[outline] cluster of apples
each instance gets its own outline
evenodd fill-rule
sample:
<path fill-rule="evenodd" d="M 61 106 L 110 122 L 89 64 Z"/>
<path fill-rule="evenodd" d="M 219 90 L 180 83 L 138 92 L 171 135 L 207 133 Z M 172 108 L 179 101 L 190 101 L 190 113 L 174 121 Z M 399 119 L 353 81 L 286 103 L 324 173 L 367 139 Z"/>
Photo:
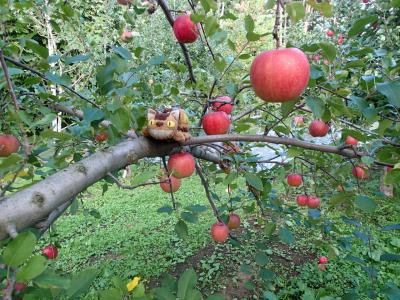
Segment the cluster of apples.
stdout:
<path fill-rule="evenodd" d="M 338 45 L 342 45 L 344 41 L 344 39 L 343 35 L 339 34 L 338 36 L 337 43 Z M 334 35 L 334 31 L 330 29 L 329 28 L 326 32 L 326 33 L 328 37 L 328 38 L 332 38 Z"/>
<path fill-rule="evenodd" d="M 230 124 L 229 114 L 232 112 L 233 108 L 232 99 L 228 96 L 220 96 L 215 99 L 212 104 L 212 110 L 214 111 L 208 113 L 203 117 L 202 121 L 202 125 L 204 132 L 208 135 L 226 134 L 229 130 Z"/>
<path fill-rule="evenodd" d="M 314 209 L 319 207 L 321 202 L 319 198 L 317 196 L 303 195 L 299 195 L 296 197 L 296 201 L 299 206 L 307 206 Z M 287 182 L 289 186 L 297 187 L 301 185 L 303 181 L 301 175 L 299 174 L 289 174 L 287 177 Z"/>
<path fill-rule="evenodd" d="M 318 262 L 318 267 L 321 271 L 325 271 L 327 267 L 326 266 L 327 262 L 328 264 L 328 258 L 325 256 L 320 256 Z"/>
<path fill-rule="evenodd" d="M 232 213 L 229 215 L 229 219 L 227 224 L 221 221 L 218 221 L 212 225 L 211 230 L 211 235 L 214 241 L 218 243 L 222 243 L 226 241 L 228 239 L 230 231 L 231 230 L 239 228 L 241 221 L 239 215 L 235 214 L 236 213 Z"/>
<path fill-rule="evenodd" d="M 6 157 L 12 154 L 13 153 L 18 152 L 19 148 L 20 148 L 20 144 L 18 140 L 15 136 L 12 135 L 0 134 L 0 157 Z"/>
<path fill-rule="evenodd" d="M 181 179 L 183 178 L 190 177 L 194 173 L 195 167 L 195 162 L 194 158 L 190 153 L 186 152 L 179 152 L 181 153 L 176 153 L 170 156 L 168 162 L 168 169 L 170 173 L 169 176 L 164 175 L 160 179 L 160 186 L 162 190 L 169 193 L 172 192 L 176 192 L 180 188 L 181 184 Z"/>

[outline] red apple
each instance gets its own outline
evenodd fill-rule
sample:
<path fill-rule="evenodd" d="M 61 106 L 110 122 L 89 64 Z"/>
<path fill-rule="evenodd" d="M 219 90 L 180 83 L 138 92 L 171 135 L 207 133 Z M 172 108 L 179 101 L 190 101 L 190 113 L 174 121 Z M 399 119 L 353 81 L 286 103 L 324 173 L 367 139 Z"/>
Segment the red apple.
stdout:
<path fill-rule="evenodd" d="M 362 1 L 364 4 L 368 4 L 369 2 L 369 0 L 362 0 Z"/>
<path fill-rule="evenodd" d="M 300 126 L 304 124 L 304 117 L 302 116 L 295 116 L 293 119 L 294 124 L 298 126 Z"/>
<path fill-rule="evenodd" d="M 180 179 L 173 176 L 170 176 L 170 182 L 168 181 L 168 177 L 164 176 L 163 175 L 160 179 L 160 186 L 163 191 L 169 193 L 172 191 L 173 193 L 177 191 L 180 187 L 181 183 L 181 180 Z M 170 183 L 171 181 L 171 185 L 170 187 Z M 172 185 L 172 190 L 171 188 Z"/>
<path fill-rule="evenodd" d="M 229 229 L 236 229 L 240 226 L 241 220 L 240 222 L 240 217 L 236 214 L 235 213 L 231 213 L 229 216 L 229 220 L 227 225 Z"/>
<path fill-rule="evenodd" d="M 126 29 L 125 28 L 121 35 L 121 40 L 125 42 L 128 41 L 132 40 L 133 36 L 132 32 Z"/>
<path fill-rule="evenodd" d="M 320 264 L 324 264 L 328 263 L 328 258 L 325 256 L 320 256 L 319 258 L 319 262 Z"/>
<path fill-rule="evenodd" d="M 217 101 L 219 100 L 224 102 L 220 103 L 222 102 L 213 102 L 212 104 L 213 110 L 218 111 L 222 111 L 228 114 L 230 114 L 231 113 L 233 109 L 233 105 L 231 104 L 223 103 L 226 102 L 232 102 L 232 99 L 228 96 L 221 96 L 214 99 Z"/>
<path fill-rule="evenodd" d="M 108 132 L 106 131 L 102 131 L 104 132 L 100 132 L 95 135 L 95 140 L 98 142 L 102 142 L 107 140 L 108 138 Z"/>
<path fill-rule="evenodd" d="M 180 153 L 178 153 L 171 155 L 168 161 L 168 168 L 171 173 L 172 174 L 177 178 L 183 178 L 188 177 L 192 175 L 195 169 L 195 161 L 193 157 L 190 153 L 184 152 Z"/>
<path fill-rule="evenodd" d="M 314 209 L 319 207 L 320 205 L 320 199 L 318 197 L 314 196 L 309 196 L 308 199 L 307 206 L 310 208 Z"/>
<path fill-rule="evenodd" d="M 302 181 L 302 179 L 301 175 L 297 174 L 291 174 L 287 176 L 287 183 L 291 186 L 297 187 L 301 185 Z"/>
<path fill-rule="evenodd" d="M 26 290 L 27 285 L 25 283 L 17 282 L 14 285 L 14 289 L 18 292 L 20 292 L 24 290 L 25 288 Z"/>
<path fill-rule="evenodd" d="M 324 122 L 321 120 L 315 120 L 313 121 L 312 121 L 309 127 L 309 132 L 311 136 L 316 137 L 322 137 L 326 135 L 328 133 L 329 129 L 329 125 Z"/>
<path fill-rule="evenodd" d="M 338 45 L 342 45 L 344 41 L 343 35 L 342 37 L 340 34 L 337 41 Z"/>
<path fill-rule="evenodd" d="M 345 140 L 345 144 L 352 145 L 356 145 L 358 144 L 358 140 L 349 135 L 350 136 L 347 136 Z"/>
<path fill-rule="evenodd" d="M 117 0 L 118 3 L 122 5 L 127 5 L 131 3 L 131 0 Z"/>
<path fill-rule="evenodd" d="M 13 153 L 18 151 L 20 146 L 20 144 L 18 140 L 15 136 L 11 135 L 6 135 L 0 134 L 0 157 L 6 157 Z"/>
<path fill-rule="evenodd" d="M 296 197 L 296 201 L 299 206 L 306 206 L 308 202 L 308 196 L 306 195 L 299 195 Z"/>
<path fill-rule="evenodd" d="M 359 179 L 363 179 L 367 178 L 366 172 L 365 172 L 364 168 L 360 166 L 355 166 L 357 167 L 353 167 L 352 172 L 353 176 L 359 178 Z"/>
<path fill-rule="evenodd" d="M 42 254 L 46 256 L 49 259 L 55 259 L 58 255 L 58 250 L 56 246 L 52 244 L 50 244 L 42 249 Z"/>
<path fill-rule="evenodd" d="M 256 95 L 266 102 L 285 102 L 293 100 L 299 97 L 307 86 L 310 75 L 310 66 L 306 55 L 300 50 L 296 48 L 289 48 L 285 49 L 278 49 L 263 52 L 256 57 L 252 63 L 250 71 L 250 80 Z"/>
<path fill-rule="evenodd" d="M 318 268 L 322 271 L 325 271 L 327 268 L 328 267 L 324 264 L 318 264 Z"/>
<path fill-rule="evenodd" d="M 386 170 L 387 172 L 391 172 L 393 169 L 393 167 L 387 166 L 386 165 Z"/>
<path fill-rule="evenodd" d="M 330 38 L 334 36 L 334 32 L 330 29 L 328 29 L 326 33 L 329 38 L 330 36 Z"/>
<path fill-rule="evenodd" d="M 190 18 L 190 15 L 181 15 L 176 18 L 173 25 L 173 29 L 176 39 L 181 43 L 192 43 L 196 41 L 199 35 L 198 27 L 196 25 Z"/>
<path fill-rule="evenodd" d="M 225 112 L 221 111 L 217 111 L 219 112 L 212 112 L 207 114 L 203 117 L 202 124 L 204 130 L 207 135 L 225 134 L 229 131 L 230 121 L 228 116 Z"/>
<path fill-rule="evenodd" d="M 225 242 L 227 239 L 229 235 L 229 229 L 227 225 L 222 222 L 217 222 L 211 226 L 211 235 L 214 241 L 220 243 Z"/>
<path fill-rule="evenodd" d="M 324 65 L 329 65 L 330 63 L 330 61 L 326 59 L 323 61 Z"/>

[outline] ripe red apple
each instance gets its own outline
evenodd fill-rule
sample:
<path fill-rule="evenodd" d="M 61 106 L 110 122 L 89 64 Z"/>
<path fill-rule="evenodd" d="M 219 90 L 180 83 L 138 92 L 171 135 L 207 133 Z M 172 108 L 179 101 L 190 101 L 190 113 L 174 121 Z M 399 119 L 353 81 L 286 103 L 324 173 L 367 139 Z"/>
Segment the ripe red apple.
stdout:
<path fill-rule="evenodd" d="M 190 15 L 181 15 L 176 18 L 173 25 L 173 29 L 176 39 L 181 43 L 192 43 L 196 41 L 199 35 L 198 27 L 196 25 L 190 18 Z"/>
<path fill-rule="evenodd" d="M 387 166 L 386 165 L 386 170 L 387 172 L 391 172 L 393 169 L 393 167 Z"/>
<path fill-rule="evenodd" d="M 309 196 L 308 199 L 307 206 L 310 208 L 314 209 L 319 207 L 320 205 L 320 199 L 318 197 L 314 196 Z"/>
<path fill-rule="evenodd" d="M 228 116 L 225 112 L 221 111 L 217 111 L 219 112 L 212 112 L 207 114 L 203 117 L 202 124 L 204 130 L 207 135 L 225 134 L 229 131 L 230 121 Z"/>
<path fill-rule="evenodd" d="M 117 0 L 118 3 L 122 5 L 127 5 L 131 3 L 131 0 Z"/>
<path fill-rule="evenodd" d="M 330 63 L 330 61 L 326 59 L 323 61 L 324 65 L 329 65 Z"/>
<path fill-rule="evenodd" d="M 349 135 L 350 136 L 347 136 L 345 140 L 345 144 L 352 145 L 356 145 L 358 144 L 358 140 Z"/>
<path fill-rule="evenodd" d="M 121 40 L 125 42 L 128 41 L 132 40 L 133 36 L 132 32 L 126 29 L 125 28 L 121 35 Z"/>
<path fill-rule="evenodd" d="M 302 181 L 302 179 L 301 175 L 297 174 L 291 174 L 287 176 L 287 183 L 291 186 L 297 187 L 301 185 Z"/>
<path fill-rule="evenodd" d="M 326 135 L 328 133 L 329 129 L 329 125 L 324 122 L 321 120 L 315 120 L 313 121 L 312 121 L 309 127 L 309 132 L 311 136 L 316 137 L 322 137 Z"/>
<path fill-rule="evenodd" d="M 178 153 L 171 155 L 168 161 L 168 168 L 171 173 L 172 174 L 177 178 L 183 178 L 188 177 L 192 175 L 195 169 L 195 161 L 193 157 L 190 153 L 186 152 L 180 152 L 182 153 Z"/>
<path fill-rule="evenodd" d="M 58 250 L 56 246 L 52 244 L 50 244 L 42 249 L 42 254 L 46 256 L 49 259 L 55 259 L 58 255 Z"/>
<path fill-rule="evenodd" d="M 312 56 L 312 60 L 315 61 L 319 61 L 321 57 L 319 54 L 315 54 Z"/>
<path fill-rule="evenodd" d="M 334 36 L 334 32 L 330 29 L 328 29 L 326 33 L 329 38 L 333 37 Z"/>
<path fill-rule="evenodd" d="M 362 1 L 364 4 L 368 4 L 369 2 L 369 0 L 364 0 Z"/>
<path fill-rule="evenodd" d="M 296 126 L 300 126 L 304 124 L 304 117 L 302 116 L 295 116 L 293 119 L 293 121 Z"/>
<path fill-rule="evenodd" d="M 299 206 L 306 206 L 308 202 L 308 196 L 306 195 L 299 195 L 296 197 L 296 201 Z"/>
<path fill-rule="evenodd" d="M 15 282 L 14 285 L 14 289 L 18 292 L 20 292 L 24 290 L 25 288 L 26 290 L 27 285 L 25 283 L 19 282 Z M 8 289 L 10 284 L 8 279 L 7 278 L 6 289 Z"/>
<path fill-rule="evenodd" d="M 233 106 L 234 105 L 221 102 L 213 102 L 212 104 L 213 110 L 218 111 L 222 111 L 228 114 L 230 114 L 231 113 L 233 109 Z M 216 101 L 220 100 L 221 101 L 228 102 L 232 102 L 232 99 L 228 96 L 220 96 L 215 99 Z"/>
<path fill-rule="evenodd" d="M 355 166 L 354 168 L 353 166 L 352 172 L 353 176 L 359 178 L 359 179 L 363 179 L 367 178 L 366 172 L 365 171 L 363 167 L 359 166 Z"/>
<path fill-rule="evenodd" d="M 342 35 L 339 35 L 338 40 L 337 41 L 338 45 L 342 45 L 344 41 L 344 39 Z"/>
<path fill-rule="evenodd" d="M 107 140 L 108 138 L 108 132 L 106 131 L 102 131 L 104 132 L 100 132 L 95 135 L 95 140 L 98 142 L 102 142 Z"/>
<path fill-rule="evenodd" d="M 13 153 L 18 151 L 20 146 L 20 144 L 18 140 L 15 136 L 11 135 L 8 135 L 0 134 L 0 157 L 6 157 Z"/>
<path fill-rule="evenodd" d="M 168 177 L 166 176 L 162 176 L 160 179 L 160 186 L 163 191 L 169 193 L 172 191 L 173 193 L 177 191 L 180 187 L 181 183 L 181 180 L 180 179 L 173 176 L 170 176 L 170 182 L 168 181 Z M 172 189 L 171 190 L 170 183 L 171 182 Z"/>
<path fill-rule="evenodd" d="M 220 243 L 225 242 L 227 239 L 229 235 L 229 229 L 227 225 L 222 222 L 217 222 L 211 226 L 211 235 L 214 241 Z"/>
<path fill-rule="evenodd" d="M 256 95 L 266 102 L 285 102 L 293 100 L 299 97 L 307 86 L 310 75 L 310 66 L 306 55 L 300 50 L 296 48 L 289 48 L 285 49 L 278 49 L 263 52 L 256 57 L 252 63 L 250 71 L 250 80 Z"/>
<path fill-rule="evenodd" d="M 328 263 L 328 258 L 325 256 L 320 256 L 319 258 L 319 262 L 320 264 L 324 264 Z"/>
<path fill-rule="evenodd" d="M 240 222 L 240 217 L 236 214 L 235 213 L 231 213 L 229 216 L 229 220 L 227 225 L 229 229 L 236 229 L 240 226 L 241 220 Z"/>

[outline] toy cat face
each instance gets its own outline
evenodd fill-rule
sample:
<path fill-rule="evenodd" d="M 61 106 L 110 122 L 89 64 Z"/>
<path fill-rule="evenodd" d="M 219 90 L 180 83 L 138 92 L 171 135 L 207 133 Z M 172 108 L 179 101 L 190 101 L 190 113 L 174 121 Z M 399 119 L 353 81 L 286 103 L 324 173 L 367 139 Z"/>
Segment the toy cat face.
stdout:
<path fill-rule="evenodd" d="M 148 123 L 147 128 L 149 133 L 153 138 L 161 140 L 172 139 L 174 135 L 178 128 L 179 116 L 179 110 L 164 109 L 163 111 L 156 111 L 149 108 L 147 117 Z"/>

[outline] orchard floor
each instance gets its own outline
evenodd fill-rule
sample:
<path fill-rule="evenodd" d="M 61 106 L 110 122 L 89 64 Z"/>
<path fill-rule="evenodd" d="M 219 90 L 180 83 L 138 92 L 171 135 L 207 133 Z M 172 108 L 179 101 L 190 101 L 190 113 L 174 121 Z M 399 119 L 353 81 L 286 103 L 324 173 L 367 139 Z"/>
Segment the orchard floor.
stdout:
<path fill-rule="evenodd" d="M 352 288 L 370 285 L 368 274 L 360 264 L 350 259 L 331 259 L 326 272 L 318 270 L 316 262 L 318 255 L 343 256 L 349 251 L 354 256 L 360 256 L 367 251 L 366 245 L 359 239 L 353 240 L 353 248 L 343 250 L 339 244 L 332 242 L 332 246 L 326 247 L 318 242 L 321 238 L 321 231 L 281 219 L 277 221 L 278 228 L 283 224 L 293 231 L 295 242 L 289 245 L 281 242 L 289 239 L 279 234 L 277 230 L 271 235 L 272 214 L 263 219 L 253 214 L 246 215 L 242 212 L 243 225 L 233 233 L 239 242 L 231 241 L 222 245 L 213 243 L 208 230 L 215 220 L 210 209 L 201 213 L 196 223 L 188 223 L 188 237 L 179 240 L 174 228 L 184 207 L 195 204 L 208 205 L 202 186 L 196 177 L 183 180 L 181 189 L 175 194 L 180 206 L 179 212 L 170 214 L 157 212 L 158 208 L 171 204 L 169 195 L 161 191 L 158 186 L 149 186 L 129 191 L 112 186 L 103 196 L 101 184 L 93 186 L 82 195 L 83 201 L 79 205 L 75 214 L 69 213 L 58 220 L 52 233 L 53 239 L 61 242 L 59 258 L 53 262 L 54 267 L 67 273 L 79 271 L 89 266 L 98 268 L 102 272 L 84 299 L 94 299 L 95 291 L 105 289 L 111 285 L 114 277 L 122 278 L 126 282 L 137 273 L 144 281 L 147 289 L 158 286 L 166 272 L 178 277 L 186 268 L 194 267 L 199 278 L 198 286 L 204 295 L 222 294 L 228 299 L 271 299 L 277 299 L 269 290 L 280 295 L 279 299 L 310 299 L 330 295 L 340 295 L 350 292 Z M 400 212 L 397 205 L 383 202 L 378 213 L 369 225 L 376 239 L 373 243 L 372 257 L 377 257 L 387 249 L 383 245 L 388 242 L 395 246 L 393 252 L 400 250 L 400 239 L 397 233 L 379 231 L 382 226 L 399 222 Z M 400 286 L 400 262 L 388 262 L 379 273 L 376 284 L 384 284 L 391 281 Z M 341 214 L 329 208 L 323 211 L 334 222 L 340 224 L 337 229 L 344 235 L 351 235 L 355 226 L 341 221 Z M 399 199 L 393 199 L 393 204 L 398 203 Z M 283 201 L 291 201 L 291 195 Z M 218 194 L 225 193 L 222 187 Z M 306 216 L 305 210 L 301 212 Z"/>

